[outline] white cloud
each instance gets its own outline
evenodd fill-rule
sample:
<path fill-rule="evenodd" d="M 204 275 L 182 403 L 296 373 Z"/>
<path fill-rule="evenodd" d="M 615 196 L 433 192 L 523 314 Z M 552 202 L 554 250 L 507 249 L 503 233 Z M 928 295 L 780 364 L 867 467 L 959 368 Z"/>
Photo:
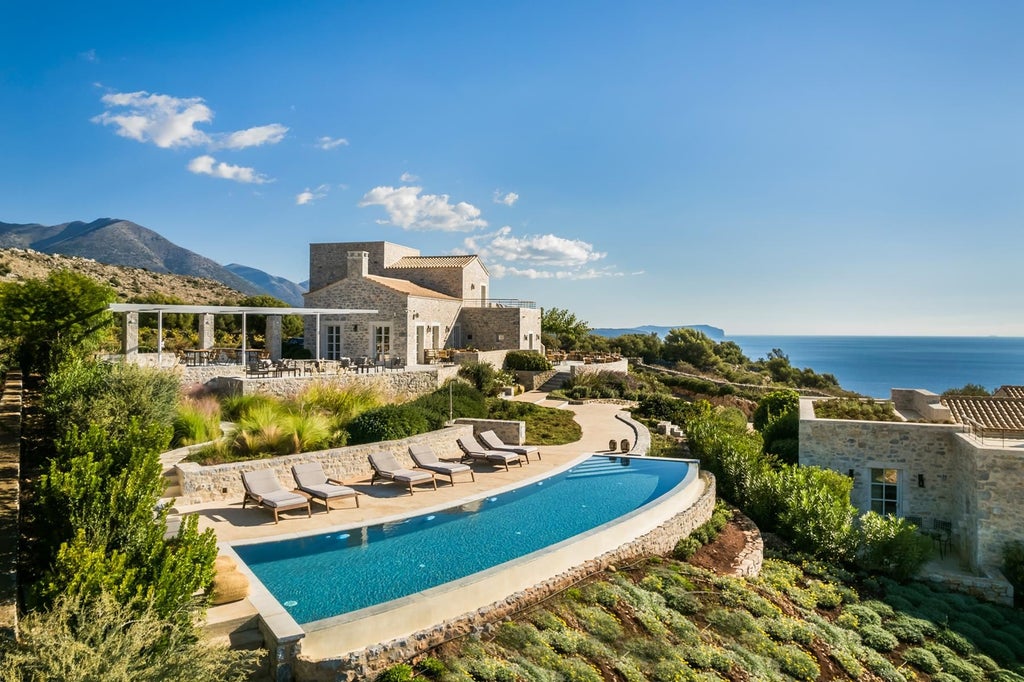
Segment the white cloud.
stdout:
<path fill-rule="evenodd" d="M 496 190 L 493 195 L 493 203 L 503 204 L 507 206 L 512 206 L 519 200 L 519 195 L 514 192 L 509 192 L 503 195 L 500 190 Z"/>
<path fill-rule="evenodd" d="M 401 182 L 406 183 L 410 183 L 419 181 L 420 179 L 419 177 L 411 173 L 407 172 L 403 172 L 400 178 Z"/>
<path fill-rule="evenodd" d="M 518 276 L 533 279 L 588 279 L 623 275 L 611 267 L 597 268 L 592 265 L 605 258 L 607 254 L 595 250 L 592 244 L 578 239 L 568 239 L 551 234 L 515 237 L 510 226 L 505 226 L 493 233 L 467 237 L 464 241 L 465 250 L 479 254 L 487 263 L 493 277 Z"/>
<path fill-rule="evenodd" d="M 450 204 L 448 195 L 420 194 L 423 188 L 414 186 L 397 187 L 379 186 L 368 191 L 359 203 L 359 207 L 376 206 L 383 206 L 388 215 L 388 219 L 376 221 L 382 224 L 392 224 L 406 229 L 419 230 L 467 231 L 486 226 L 487 222 L 479 217 L 481 212 L 477 207 L 465 202 Z"/>
<path fill-rule="evenodd" d="M 268 178 L 256 172 L 253 168 L 238 166 L 221 162 L 217 162 L 215 158 L 209 155 L 204 155 L 192 159 L 187 166 L 189 171 L 193 173 L 231 180 L 242 183 L 259 184 L 270 182 Z"/>
<path fill-rule="evenodd" d="M 289 128 L 277 123 L 254 127 L 228 134 L 218 140 L 216 147 L 235 150 L 267 144 L 276 144 L 283 139 Z"/>
<path fill-rule="evenodd" d="M 323 150 L 329 150 L 334 149 L 340 146 L 349 146 L 349 141 L 344 138 L 333 138 L 329 136 L 323 136 L 317 139 L 316 146 Z"/>
<path fill-rule="evenodd" d="M 99 58 L 95 49 L 89 49 L 89 50 L 79 53 L 79 58 L 85 61 L 94 63 L 99 62 Z"/>
<path fill-rule="evenodd" d="M 296 196 L 296 205 L 305 205 L 326 197 L 329 189 L 328 184 L 323 184 L 313 189 L 307 188 Z"/>
<path fill-rule="evenodd" d="M 162 148 L 194 146 L 209 143 L 209 136 L 194 127 L 198 124 L 211 122 L 214 113 L 204 104 L 203 98 L 178 98 L 166 95 L 151 94 L 143 90 L 130 93 L 113 93 L 102 96 L 102 101 L 109 109 L 91 120 L 95 123 L 115 126 L 118 135 L 142 142 L 152 142 Z"/>

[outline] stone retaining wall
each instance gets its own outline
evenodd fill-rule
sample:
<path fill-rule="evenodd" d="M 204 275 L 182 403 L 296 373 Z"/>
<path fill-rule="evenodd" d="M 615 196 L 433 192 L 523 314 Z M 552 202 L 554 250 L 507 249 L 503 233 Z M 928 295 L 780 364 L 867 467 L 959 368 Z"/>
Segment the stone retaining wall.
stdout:
<path fill-rule="evenodd" d="M 584 374 L 603 372 L 628 373 L 628 361 L 625 357 L 617 361 L 589 364 L 578 364 L 574 363 L 570 365 L 570 375 L 573 377 Z"/>
<path fill-rule="evenodd" d="M 715 503 L 715 478 L 709 473 L 703 471 L 699 474 L 705 490 L 693 505 L 657 528 L 624 544 L 617 549 L 586 561 L 577 566 L 527 590 L 521 591 L 458 618 L 445 621 L 428 630 L 418 632 L 406 638 L 390 641 L 341 658 L 322 661 L 305 660 L 299 656 L 294 662 L 295 679 L 307 682 L 348 682 L 370 679 L 389 666 L 412 659 L 447 641 L 473 633 L 485 632 L 520 611 L 602 570 L 646 556 L 670 553 L 679 540 L 710 519 Z"/>
<path fill-rule="evenodd" d="M 372 471 L 367 460 L 368 453 L 383 451 L 390 452 L 405 466 L 411 469 L 414 465 L 408 453 L 409 444 L 424 443 L 430 445 L 439 458 L 451 458 L 462 457 L 455 440 L 459 437 L 472 436 L 471 425 L 456 425 L 431 432 L 397 440 L 350 446 L 264 459 L 205 466 L 190 462 L 178 463 L 175 468 L 181 491 L 177 500 L 184 505 L 226 500 L 237 502 L 242 499 L 244 492 L 241 480 L 241 472 L 268 468 L 274 471 L 282 485 L 290 488 L 293 480 L 290 468 L 293 464 L 315 461 L 320 462 L 328 476 L 347 482 L 370 478 Z"/>
<path fill-rule="evenodd" d="M 441 384 L 442 373 L 437 370 L 421 371 L 388 371 L 365 374 L 350 373 L 319 376 L 253 378 L 217 376 L 207 381 L 207 386 L 220 395 L 269 395 L 281 398 L 293 398 L 315 384 L 319 384 L 341 389 L 353 387 L 371 387 L 387 401 L 405 401 L 436 390 Z M 442 375 L 447 379 L 451 374 L 446 372 Z"/>
<path fill-rule="evenodd" d="M 993 566 L 984 571 L 984 575 L 977 576 L 967 575 L 961 573 L 951 574 L 936 573 L 932 574 L 925 573 L 921 576 L 922 580 L 939 584 L 947 589 L 967 594 L 1010 607 L 1014 607 L 1014 591 L 1012 586 L 1002 573 Z"/>
<path fill-rule="evenodd" d="M 528 391 L 536 390 L 542 386 L 552 377 L 559 372 L 555 369 L 541 371 L 519 370 L 515 370 L 516 379 L 517 383 L 522 385 Z"/>
<path fill-rule="evenodd" d="M 17 371 L 8 371 L 3 386 L 3 393 L 0 399 L 0 639 L 14 639 L 17 634 L 17 567 L 19 548 L 20 461 L 20 446 L 22 415 L 22 374 Z"/>
<path fill-rule="evenodd" d="M 763 565 L 764 556 L 763 552 L 764 548 L 763 540 L 758 527 L 754 522 L 737 510 L 734 517 L 734 521 L 746 538 L 744 549 L 738 554 L 731 567 L 733 575 L 740 577 L 754 577 L 758 575 Z"/>
<path fill-rule="evenodd" d="M 651 444 L 651 437 L 650 432 L 646 426 L 639 422 L 633 419 L 630 413 L 624 411 L 616 413 L 615 417 L 630 426 L 634 433 L 634 444 L 627 454 L 642 456 L 646 456 L 650 450 Z"/>

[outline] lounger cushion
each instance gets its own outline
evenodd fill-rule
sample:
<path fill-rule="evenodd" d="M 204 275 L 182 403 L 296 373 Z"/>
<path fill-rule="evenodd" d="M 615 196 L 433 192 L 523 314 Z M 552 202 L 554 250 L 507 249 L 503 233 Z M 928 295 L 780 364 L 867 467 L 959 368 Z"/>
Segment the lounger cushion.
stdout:
<path fill-rule="evenodd" d="M 504 450 L 521 454 L 526 454 L 538 451 L 537 446 L 515 445 L 510 445 L 506 444 L 497 436 L 493 430 L 490 430 L 479 433 L 480 440 L 491 450 Z"/>
<path fill-rule="evenodd" d="M 387 473 L 388 475 L 396 481 L 407 483 L 411 482 L 426 481 L 433 479 L 433 474 L 422 471 L 416 471 L 408 469 L 398 469 Z"/>
<path fill-rule="evenodd" d="M 328 478 L 319 462 L 307 462 L 305 463 L 295 464 L 291 468 L 294 479 L 299 487 L 313 486 L 328 483 Z"/>
<path fill-rule="evenodd" d="M 270 507 L 277 507 L 293 505 L 302 505 L 307 503 L 307 499 L 300 495 L 285 490 L 269 491 L 265 494 L 260 495 L 260 503 Z"/>
<path fill-rule="evenodd" d="M 315 485 L 301 485 L 299 489 L 321 499 L 329 499 L 337 497 L 345 497 L 354 496 L 359 493 L 350 487 L 327 483 L 323 483 Z"/>
<path fill-rule="evenodd" d="M 473 470 L 467 464 L 440 462 L 431 448 L 426 445 L 409 445 L 409 451 L 411 456 L 418 466 L 424 469 L 435 472 L 442 473 L 449 475 Z"/>
<path fill-rule="evenodd" d="M 244 486 L 249 493 L 259 496 L 265 496 L 276 491 L 287 492 L 281 485 L 273 471 L 269 469 L 261 469 L 261 470 L 242 472 L 242 478 Z"/>

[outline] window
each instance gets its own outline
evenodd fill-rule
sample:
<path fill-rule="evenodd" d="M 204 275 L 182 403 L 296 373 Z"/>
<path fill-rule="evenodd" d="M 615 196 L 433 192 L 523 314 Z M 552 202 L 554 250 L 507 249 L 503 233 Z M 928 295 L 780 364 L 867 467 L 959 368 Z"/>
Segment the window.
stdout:
<path fill-rule="evenodd" d="M 898 515 L 899 501 L 899 473 L 898 469 L 878 468 L 871 468 L 871 510 L 880 514 Z"/>
<path fill-rule="evenodd" d="M 326 351 L 325 358 L 331 360 L 339 360 L 342 356 L 342 325 L 326 325 Z"/>
<path fill-rule="evenodd" d="M 375 353 L 378 358 L 391 353 L 391 345 L 390 336 L 391 330 L 390 326 L 377 326 L 375 329 Z"/>

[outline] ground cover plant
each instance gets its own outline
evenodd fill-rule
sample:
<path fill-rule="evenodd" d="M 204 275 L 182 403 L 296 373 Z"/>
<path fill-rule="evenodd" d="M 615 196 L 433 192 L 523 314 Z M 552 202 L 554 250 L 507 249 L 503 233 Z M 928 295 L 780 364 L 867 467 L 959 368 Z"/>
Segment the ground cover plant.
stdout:
<path fill-rule="evenodd" d="M 498 399 L 489 402 L 487 418 L 525 421 L 525 443 L 532 445 L 558 445 L 575 442 L 583 436 L 579 424 L 574 420 L 572 411 L 541 406 L 530 403 Z"/>
<path fill-rule="evenodd" d="M 815 401 L 814 405 L 815 417 L 823 419 L 839 419 L 873 421 L 901 421 L 894 411 L 893 404 L 889 401 L 878 401 L 871 399 L 863 400 L 850 398 Z"/>
<path fill-rule="evenodd" d="M 554 396 L 572 400 L 601 399 L 637 400 L 643 395 L 656 392 L 665 392 L 665 388 L 656 380 L 648 376 L 625 372 L 597 371 L 577 374 L 565 382 L 561 389 L 551 392 Z"/>
<path fill-rule="evenodd" d="M 378 679 L 409 679 L 413 676 L 445 682 L 469 682 L 475 680 L 566 680 L 652 682 L 683 680 L 879 680 L 895 682 L 914 680 L 1021 680 L 1024 664 L 1021 640 L 1006 646 L 1024 622 L 1021 613 L 915 583 L 903 585 L 888 581 L 856 585 L 849 574 L 820 563 L 766 559 L 761 575 L 751 579 L 728 578 L 672 559 L 653 558 L 613 573 L 604 573 L 508 620 L 483 637 L 470 637 L 447 644 L 420 661 L 386 673 Z M 911 610 L 894 607 L 902 599 Z"/>
<path fill-rule="evenodd" d="M 917 680 L 1020 680 L 1024 662 L 1019 638 L 1013 647 L 999 642 L 1009 640 L 1024 622 L 1021 612 L 913 583 L 903 586 L 889 582 L 855 586 L 847 573 L 812 561 L 801 564 L 768 558 L 758 579 L 733 579 L 672 559 L 653 558 L 569 589 L 538 607 L 528 609 L 483 638 L 468 638 L 446 645 L 402 672 L 445 682 L 468 682 L 472 680 L 652 680 Z M 902 601 L 909 604 L 907 611 L 890 604 Z"/>

